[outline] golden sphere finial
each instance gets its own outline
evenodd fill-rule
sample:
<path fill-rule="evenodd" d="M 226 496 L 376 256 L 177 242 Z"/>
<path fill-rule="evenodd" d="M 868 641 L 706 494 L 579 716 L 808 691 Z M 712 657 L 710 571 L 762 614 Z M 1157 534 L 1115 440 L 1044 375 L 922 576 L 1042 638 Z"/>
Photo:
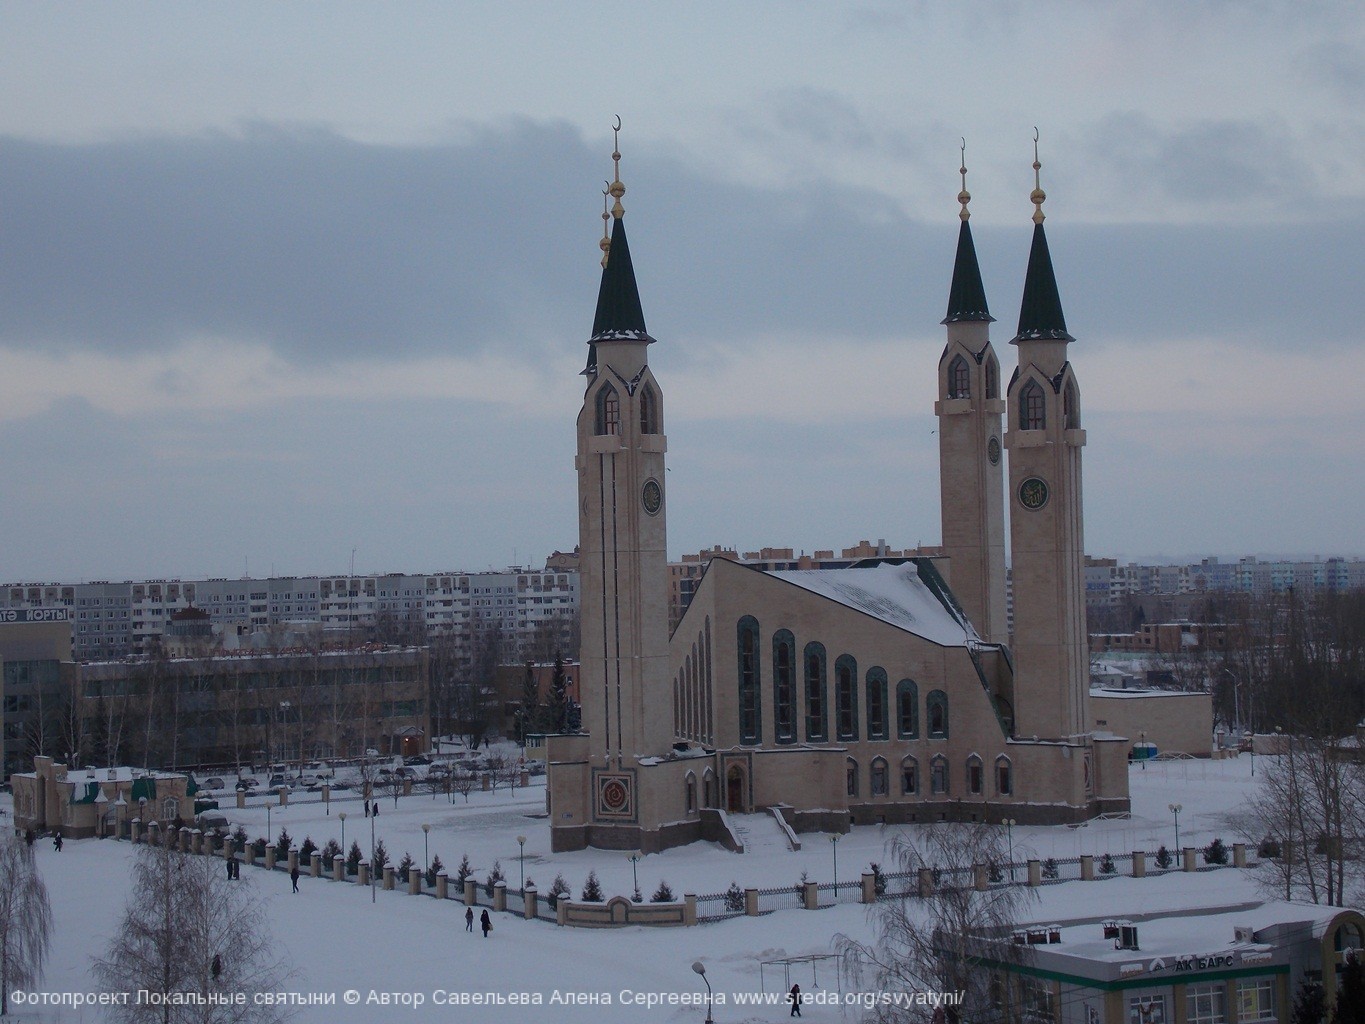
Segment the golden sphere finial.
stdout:
<path fill-rule="evenodd" d="M 959 171 L 961 176 L 962 186 L 957 198 L 961 206 L 959 216 L 962 221 L 967 221 L 970 216 L 968 205 L 972 197 L 966 186 L 966 177 L 967 169 L 965 165 L 965 136 L 961 141 L 961 159 Z"/>

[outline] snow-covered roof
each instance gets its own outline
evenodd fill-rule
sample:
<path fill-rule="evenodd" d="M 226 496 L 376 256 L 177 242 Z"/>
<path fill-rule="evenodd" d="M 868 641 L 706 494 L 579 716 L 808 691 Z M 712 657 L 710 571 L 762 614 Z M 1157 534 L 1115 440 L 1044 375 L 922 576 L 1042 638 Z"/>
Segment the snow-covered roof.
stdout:
<path fill-rule="evenodd" d="M 1090 695 L 1094 697 L 1134 699 L 1143 698 L 1190 697 L 1210 697 L 1207 693 L 1195 691 L 1181 691 L 1140 688 L 1130 688 L 1095 686 L 1091 686 Z"/>
<path fill-rule="evenodd" d="M 936 589 L 926 583 L 913 561 L 899 563 L 887 562 L 845 568 L 800 570 L 769 570 L 766 575 L 792 584 L 912 633 L 941 646 L 964 646 L 981 641 L 970 624 L 942 599 Z"/>

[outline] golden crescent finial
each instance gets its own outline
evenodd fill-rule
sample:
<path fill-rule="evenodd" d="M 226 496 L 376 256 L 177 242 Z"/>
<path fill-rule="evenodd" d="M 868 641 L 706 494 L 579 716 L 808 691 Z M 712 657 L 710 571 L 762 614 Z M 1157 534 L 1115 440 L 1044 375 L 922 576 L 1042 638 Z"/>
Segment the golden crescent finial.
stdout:
<path fill-rule="evenodd" d="M 619 151 L 619 133 L 621 126 L 621 120 L 619 114 L 615 116 L 615 123 L 613 127 L 614 139 L 614 147 L 612 155 L 614 166 L 614 179 L 609 186 L 610 194 L 616 198 L 611 211 L 612 215 L 619 220 L 623 216 L 624 210 L 620 201 L 626 190 L 620 179 L 619 166 L 621 155 Z"/>
<path fill-rule="evenodd" d="M 962 207 L 959 214 L 960 219 L 965 222 L 971 217 L 967 207 L 972 197 L 966 187 L 965 147 L 966 149 L 965 136 L 961 140 L 961 155 L 960 172 L 962 181 L 961 190 L 957 198 Z"/>
<path fill-rule="evenodd" d="M 1035 224 L 1042 224 L 1046 216 L 1042 213 L 1042 205 L 1046 198 L 1045 192 L 1041 189 L 1039 172 L 1041 167 L 1038 154 L 1039 131 L 1035 125 L 1034 144 L 1034 155 L 1033 168 L 1035 172 L 1035 187 L 1030 196 L 1031 201 L 1036 207 L 1032 218 Z"/>

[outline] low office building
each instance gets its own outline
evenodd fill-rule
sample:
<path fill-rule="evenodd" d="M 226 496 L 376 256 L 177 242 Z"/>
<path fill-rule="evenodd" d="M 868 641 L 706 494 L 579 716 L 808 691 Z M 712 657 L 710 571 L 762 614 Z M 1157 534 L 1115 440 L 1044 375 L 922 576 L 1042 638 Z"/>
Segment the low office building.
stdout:
<path fill-rule="evenodd" d="M 193 780 L 185 774 L 143 770 L 126 767 L 73 769 L 48 757 L 38 756 L 33 759 L 34 771 L 11 775 L 14 803 L 14 826 L 17 832 L 57 832 L 70 839 L 121 835 L 131 818 L 165 823 L 193 818 Z"/>
<path fill-rule="evenodd" d="M 1321 983 L 1331 1007 L 1346 957 L 1358 954 L 1365 942 L 1365 917 L 1355 909 L 1277 902 L 1153 915 L 1130 921 L 1086 920 L 1072 923 L 1022 927 L 1012 937 L 1017 955 L 985 954 L 993 973 L 990 998 L 999 1006 L 1012 1008 L 1008 1018 L 1060 1024 L 1247 1024 L 1287 1020 L 1300 982 Z"/>
<path fill-rule="evenodd" d="M 31 765 L 33 755 L 64 749 L 67 719 L 74 678 L 70 613 L 65 607 L 0 609 L 0 780 Z"/>
<path fill-rule="evenodd" d="M 1128 738 L 1130 746 L 1144 743 L 1156 745 L 1153 754 L 1182 753 L 1201 758 L 1211 756 L 1214 742 L 1212 700 L 1210 693 L 1128 687 L 1091 686 L 1089 708 L 1092 727 L 1097 731 L 1106 731 Z"/>

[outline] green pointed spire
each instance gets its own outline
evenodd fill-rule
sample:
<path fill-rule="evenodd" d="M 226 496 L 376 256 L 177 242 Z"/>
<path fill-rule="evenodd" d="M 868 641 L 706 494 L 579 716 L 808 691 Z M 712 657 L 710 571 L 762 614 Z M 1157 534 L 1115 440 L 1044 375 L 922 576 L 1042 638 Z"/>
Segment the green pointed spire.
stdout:
<path fill-rule="evenodd" d="M 605 339 L 626 338 L 639 338 L 649 340 L 643 314 L 622 216 L 617 216 L 614 221 L 606 265 L 603 270 L 591 339 L 592 343 Z"/>
<path fill-rule="evenodd" d="M 961 223 L 947 312 L 941 323 L 945 324 L 957 322 L 993 322 L 994 318 L 989 313 L 970 227 L 967 219 L 963 218 Z"/>
<path fill-rule="evenodd" d="M 1041 218 L 1035 218 L 1035 226 L 1021 305 L 1018 333 L 1011 343 L 1030 339 L 1075 340 L 1067 331 L 1047 241 Z"/>

